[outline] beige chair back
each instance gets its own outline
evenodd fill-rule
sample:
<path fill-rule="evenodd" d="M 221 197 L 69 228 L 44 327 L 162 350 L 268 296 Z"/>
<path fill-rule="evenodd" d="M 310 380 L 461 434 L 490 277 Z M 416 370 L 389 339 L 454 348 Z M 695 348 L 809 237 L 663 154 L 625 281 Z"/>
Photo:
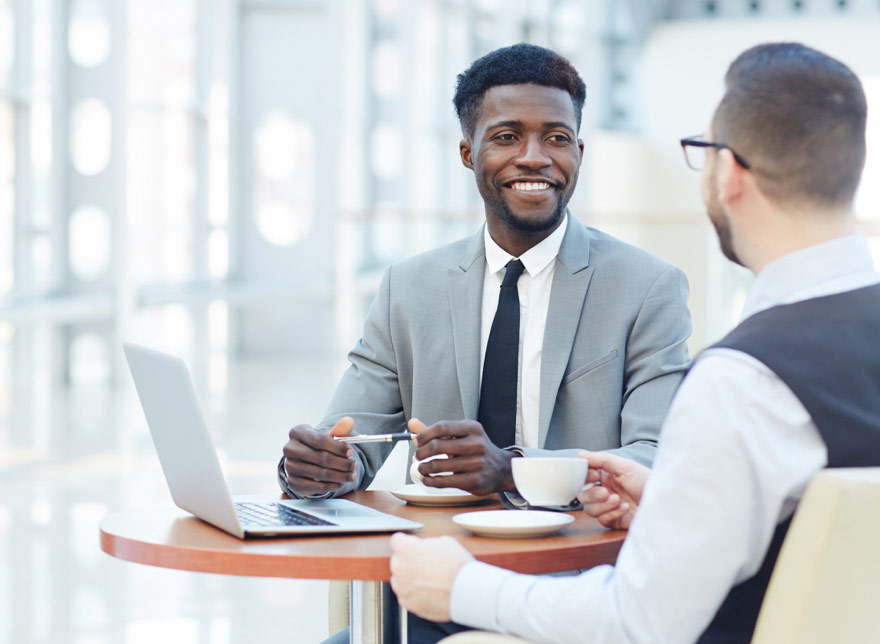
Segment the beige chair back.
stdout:
<path fill-rule="evenodd" d="M 799 505 L 781 550 L 762 606 L 752 644 L 783 644 L 880 643 L 880 468 L 825 469 L 812 480 Z"/>
<path fill-rule="evenodd" d="M 329 605 L 328 609 L 329 627 L 329 632 L 331 635 L 349 626 L 350 622 L 350 600 L 349 583 L 346 581 L 332 580 L 329 583 Z"/>

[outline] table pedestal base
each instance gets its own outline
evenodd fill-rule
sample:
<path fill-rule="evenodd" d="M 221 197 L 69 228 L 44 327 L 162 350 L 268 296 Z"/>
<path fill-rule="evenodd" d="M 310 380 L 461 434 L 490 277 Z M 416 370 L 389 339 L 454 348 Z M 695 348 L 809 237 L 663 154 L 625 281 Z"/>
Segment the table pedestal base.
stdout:
<path fill-rule="evenodd" d="M 390 583 L 377 581 L 361 581 L 355 580 L 350 582 L 349 606 L 350 610 L 350 644 L 392 644 L 395 616 L 398 620 L 399 644 L 407 644 L 407 611 L 401 607 L 395 611 L 396 602 L 393 601 Z"/>

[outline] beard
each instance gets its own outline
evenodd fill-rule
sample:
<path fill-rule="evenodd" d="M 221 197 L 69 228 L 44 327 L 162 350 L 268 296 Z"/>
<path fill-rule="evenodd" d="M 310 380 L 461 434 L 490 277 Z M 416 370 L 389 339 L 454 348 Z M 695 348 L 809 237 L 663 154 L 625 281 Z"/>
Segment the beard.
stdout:
<path fill-rule="evenodd" d="M 730 227 L 729 219 L 725 213 L 718 199 L 716 190 L 711 189 L 711 193 L 706 203 L 707 215 L 714 228 L 719 241 L 719 245 L 722 253 L 729 261 L 741 266 L 745 266 L 738 256 L 733 247 L 732 234 Z M 715 187 L 715 181 L 711 180 L 710 185 Z"/>
<path fill-rule="evenodd" d="M 570 196 L 566 196 L 558 200 L 556 208 L 549 215 L 542 218 L 523 217 L 513 212 L 506 200 L 503 197 L 500 199 L 501 209 L 498 215 L 502 222 L 509 228 L 518 232 L 525 233 L 540 233 L 554 230 L 559 224 L 566 211 L 567 204 Z"/>
<path fill-rule="evenodd" d="M 709 208 L 709 217 L 718 237 L 720 249 L 726 258 L 737 265 L 744 266 L 743 262 L 740 260 L 733 247 L 732 236 L 728 219 L 724 213 L 719 210 L 714 215 Z"/>

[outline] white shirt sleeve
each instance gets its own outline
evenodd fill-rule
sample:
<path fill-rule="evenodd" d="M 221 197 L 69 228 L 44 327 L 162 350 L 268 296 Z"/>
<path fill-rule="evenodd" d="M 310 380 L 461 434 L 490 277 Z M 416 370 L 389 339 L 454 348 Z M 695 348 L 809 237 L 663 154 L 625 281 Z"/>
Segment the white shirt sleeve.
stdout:
<path fill-rule="evenodd" d="M 600 566 L 574 577 L 540 577 L 516 574 L 475 562 L 464 567 L 455 581 L 450 602 L 452 620 L 466 625 L 514 634 L 540 642 L 671 643 L 694 642 L 710 622 L 731 587 L 753 575 L 760 566 L 777 523 L 789 517 L 811 477 L 827 463 L 827 450 L 806 410 L 788 388 L 760 362 L 740 352 L 720 348 L 703 353 L 674 399 L 663 427 L 655 466 L 616 566 Z"/>

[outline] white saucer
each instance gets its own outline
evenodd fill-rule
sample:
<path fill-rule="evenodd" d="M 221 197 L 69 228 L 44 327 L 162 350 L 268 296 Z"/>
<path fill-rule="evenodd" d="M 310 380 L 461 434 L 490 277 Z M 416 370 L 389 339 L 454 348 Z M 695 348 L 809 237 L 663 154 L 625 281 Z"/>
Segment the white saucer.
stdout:
<path fill-rule="evenodd" d="M 476 496 L 457 488 L 432 488 L 417 484 L 409 484 L 389 490 L 392 495 L 413 505 L 434 506 L 445 506 L 468 505 L 480 502 L 489 497 L 483 496 Z"/>
<path fill-rule="evenodd" d="M 541 536 L 552 534 L 574 520 L 573 516 L 565 513 L 544 511 L 491 510 L 457 514 L 451 518 L 457 524 L 471 531 L 480 536 L 492 537 L 523 538 Z"/>

